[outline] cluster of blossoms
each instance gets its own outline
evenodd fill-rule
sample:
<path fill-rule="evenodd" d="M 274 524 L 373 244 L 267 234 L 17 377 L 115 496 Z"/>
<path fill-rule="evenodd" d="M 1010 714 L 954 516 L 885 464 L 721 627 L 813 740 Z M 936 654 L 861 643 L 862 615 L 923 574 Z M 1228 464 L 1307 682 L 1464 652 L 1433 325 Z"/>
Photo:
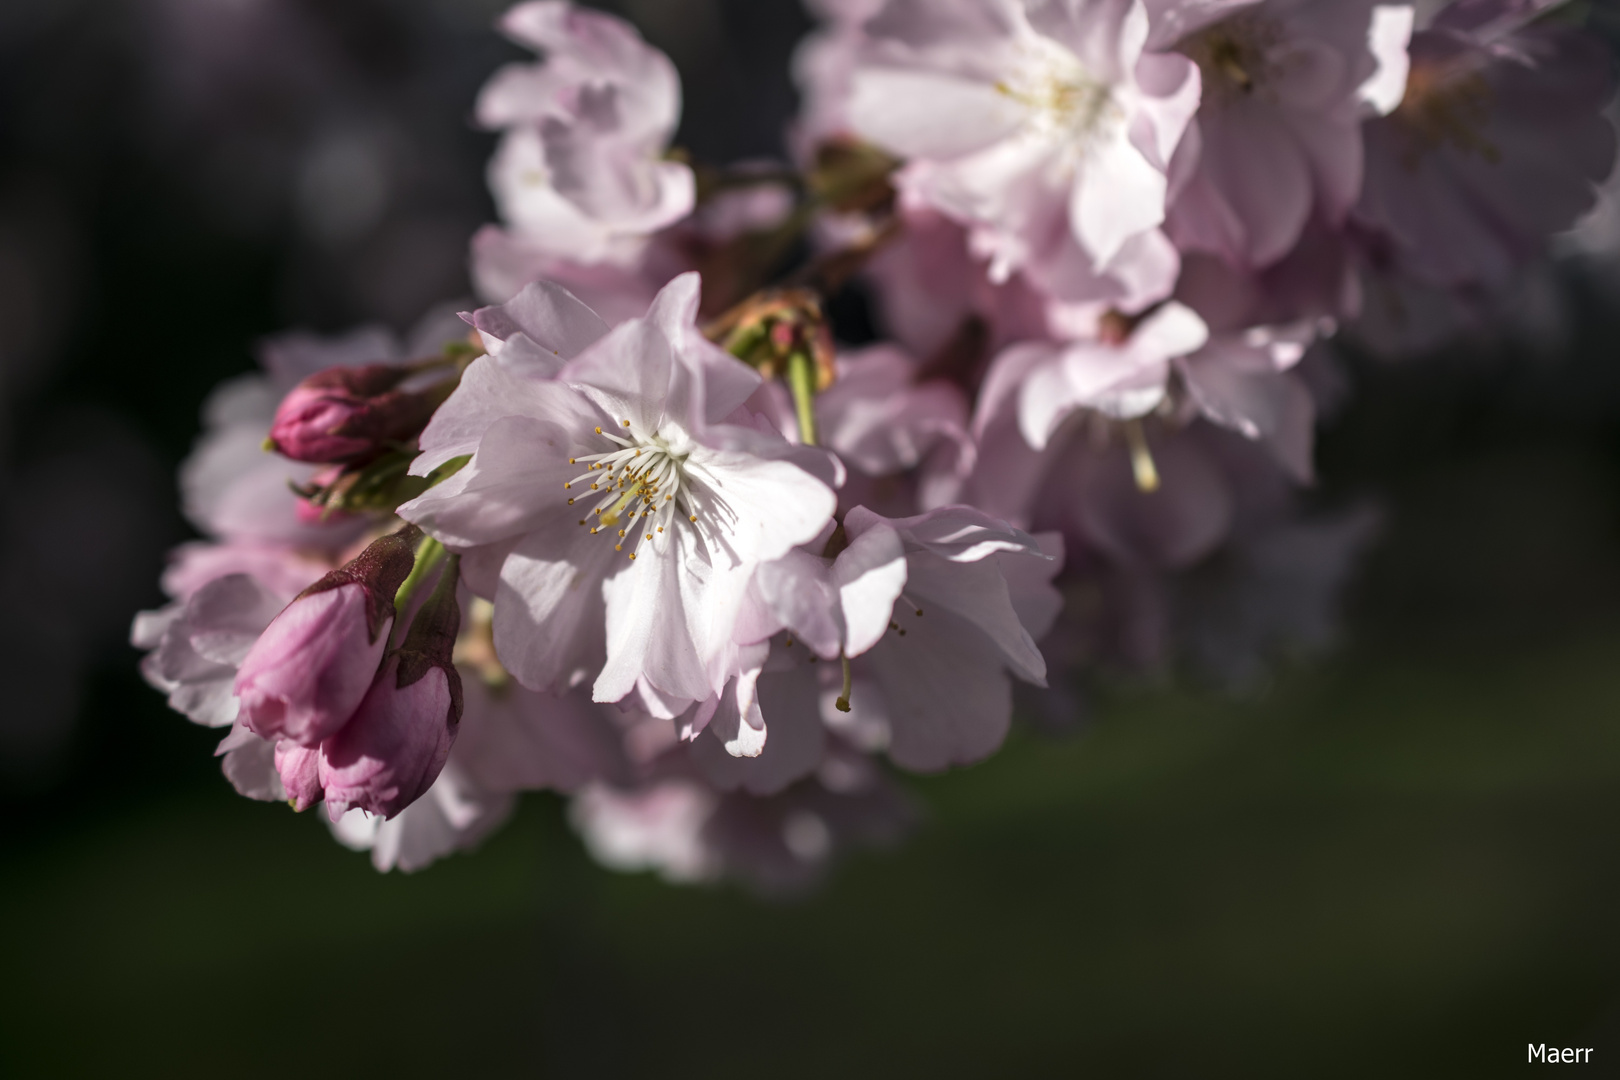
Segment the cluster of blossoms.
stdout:
<path fill-rule="evenodd" d="M 484 837 L 526 789 L 569 792 L 575 824 L 601 861 L 689 880 L 733 873 L 768 889 L 808 882 L 839 848 L 896 837 L 915 814 L 886 765 L 926 773 L 987 758 L 1007 736 L 1017 687 L 1029 716 L 1070 717 L 1085 670 L 1192 663 L 1236 683 L 1257 677 L 1268 649 L 1327 636 L 1337 587 L 1369 531 L 1368 513 L 1309 511 L 1313 429 L 1336 384 L 1319 342 L 1372 319 L 1387 334 L 1487 307 L 1515 272 L 1588 209 L 1615 159 L 1609 53 L 1531 0 L 1456 0 L 1436 11 L 1366 0 L 818 0 L 826 21 L 796 59 L 805 105 L 789 136 L 796 162 L 699 169 L 670 147 L 681 108 L 675 68 L 619 19 L 551 0 L 510 10 L 500 27 L 542 58 L 498 71 L 477 101 L 477 120 L 502 135 L 488 175 L 502 219 L 472 238 L 472 275 L 487 307 L 426 321 L 405 345 L 374 329 L 333 340 L 289 336 L 264 347 L 264 373 L 222 387 L 208 407 L 208 433 L 182 475 L 189 515 L 208 538 L 179 549 L 163 582 L 173 603 L 136 619 L 148 679 L 192 720 L 224 729 L 224 772 L 244 795 L 326 807 L 338 838 L 408 870 Z M 822 302 L 851 287 L 868 297 L 884 340 L 857 349 L 838 344 Z"/>

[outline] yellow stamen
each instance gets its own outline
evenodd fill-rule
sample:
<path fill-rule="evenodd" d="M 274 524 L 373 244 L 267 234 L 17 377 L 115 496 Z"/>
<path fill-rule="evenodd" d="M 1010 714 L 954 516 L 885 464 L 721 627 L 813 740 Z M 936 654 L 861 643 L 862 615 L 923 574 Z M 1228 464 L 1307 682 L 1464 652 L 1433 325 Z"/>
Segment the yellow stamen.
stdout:
<path fill-rule="evenodd" d="M 1124 431 L 1129 450 L 1134 477 L 1137 487 L 1144 493 L 1154 493 L 1160 488 L 1160 479 L 1144 432 L 1140 421 L 1133 419 L 1125 422 Z"/>

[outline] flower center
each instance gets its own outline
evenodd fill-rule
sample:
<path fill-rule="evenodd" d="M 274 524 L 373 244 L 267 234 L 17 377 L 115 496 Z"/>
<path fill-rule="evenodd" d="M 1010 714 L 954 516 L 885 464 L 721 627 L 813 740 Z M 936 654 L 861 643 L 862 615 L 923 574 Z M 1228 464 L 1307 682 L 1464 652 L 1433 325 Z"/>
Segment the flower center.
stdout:
<path fill-rule="evenodd" d="M 1223 21 L 1193 36 L 1183 48 L 1186 55 L 1199 66 L 1205 102 L 1217 103 L 1250 96 L 1276 72 L 1270 53 L 1283 39 L 1281 28 L 1274 21 L 1252 14 L 1243 14 Z"/>
<path fill-rule="evenodd" d="M 1415 170 L 1424 156 L 1448 144 L 1464 155 L 1478 153 L 1485 162 L 1494 164 L 1500 160 L 1500 150 L 1481 133 L 1490 118 L 1492 90 L 1483 77 L 1464 63 L 1415 62 L 1410 69 L 1404 97 L 1392 116 L 1408 133 L 1401 163 L 1410 171 Z"/>
<path fill-rule="evenodd" d="M 632 548 L 628 557 L 634 561 L 642 541 L 653 542 L 655 552 L 665 548 L 659 541 L 683 516 L 692 525 L 699 521 L 700 506 L 695 488 L 686 473 L 687 455 L 675 453 L 657 433 L 641 438 L 627 438 L 595 428 L 596 434 L 616 445 L 616 449 L 570 458 L 569 464 L 584 464 L 587 471 L 563 485 L 570 491 L 587 486 L 598 500 L 577 523 L 594 534 L 602 533 L 615 537 L 615 551 L 623 551 L 627 540 Z M 577 495 L 566 500 L 570 507 L 590 495 Z"/>
<path fill-rule="evenodd" d="M 1025 106 L 1029 111 L 1028 131 L 1080 157 L 1097 141 L 1123 120 L 1123 113 L 1114 101 L 1108 85 L 1094 78 L 1071 52 L 1044 38 L 1029 44 L 1026 59 L 1013 76 L 994 85 L 998 92 Z"/>

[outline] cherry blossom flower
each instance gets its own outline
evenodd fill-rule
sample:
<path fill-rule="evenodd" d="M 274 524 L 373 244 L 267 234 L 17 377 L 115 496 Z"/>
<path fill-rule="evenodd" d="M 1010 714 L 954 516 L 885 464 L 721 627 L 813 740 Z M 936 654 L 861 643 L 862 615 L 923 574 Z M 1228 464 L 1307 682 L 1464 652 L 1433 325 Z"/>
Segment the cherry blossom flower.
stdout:
<path fill-rule="evenodd" d="M 138 615 L 130 635 L 134 647 L 149 651 L 140 668 L 149 683 L 167 695 L 170 707 L 203 726 L 227 727 L 237 719 L 239 704 L 233 686 L 241 663 L 271 620 L 281 611 L 290 597 L 269 591 L 254 577 L 244 573 L 226 573 L 200 586 L 187 597 L 163 609 Z"/>
<path fill-rule="evenodd" d="M 1579 30 L 1527 22 L 1542 5 L 1492 0 L 1451 5 L 1413 37 L 1407 93 L 1394 113 L 1367 124 L 1367 178 L 1354 216 L 1366 236 L 1371 265 L 1447 287 L 1475 284 L 1499 286 L 1545 244 L 1549 234 L 1572 226 L 1596 202 L 1596 186 L 1614 169 L 1616 133 L 1602 111 L 1615 94 L 1611 58 L 1600 40 Z"/>
<path fill-rule="evenodd" d="M 788 139 L 800 170 L 752 162 L 696 173 L 670 147 L 682 104 L 674 67 L 622 20 L 558 0 L 530 0 L 507 12 L 501 29 L 543 57 L 500 70 L 479 95 L 477 119 L 501 137 L 488 174 L 502 220 L 472 239 L 472 277 L 492 307 L 429 318 L 407 343 L 374 328 L 331 339 L 289 334 L 260 350 L 265 373 L 229 382 L 209 400 L 206 433 L 181 472 L 187 513 L 204 538 L 176 549 L 162 582 L 170 603 L 135 619 L 144 676 L 194 722 L 227 730 L 215 753 L 238 793 L 305 809 L 323 802 L 332 834 L 383 869 L 415 870 L 489 836 L 529 789 L 564 791 L 583 842 L 604 865 L 790 894 L 816 882 L 844 849 L 894 840 L 915 816 L 888 768 L 932 772 L 985 759 L 1003 743 L 1017 708 L 1053 730 L 1072 726 L 1097 672 L 1195 670 L 1237 689 L 1263 683 L 1272 654 L 1331 640 L 1338 594 L 1379 515 L 1312 495 L 1314 424 L 1341 396 L 1323 340 L 1351 319 L 1365 341 L 1406 320 L 1454 341 L 1455 311 L 1496 307 L 1504 281 L 1582 211 L 1615 158 L 1608 56 L 1570 23 L 1539 20 L 1550 0 L 1462 0 L 1446 5 L 1323 0 L 811 0 L 824 25 L 795 61 L 806 105 Z M 856 349 L 832 344 L 861 299 L 838 290 L 853 273 L 871 299 L 878 340 Z"/>
<path fill-rule="evenodd" d="M 832 515 L 836 472 L 823 452 L 795 447 L 740 408 L 759 386 L 758 374 L 710 344 L 694 327 L 700 282 L 686 274 L 662 290 L 647 316 L 601 335 L 602 321 L 556 287 L 532 286 L 509 305 L 473 315 L 473 323 L 500 345 L 475 363 L 422 436 L 423 454 L 412 467 L 421 474 L 457 456 L 471 455 L 464 470 L 399 510 L 454 550 L 468 552 L 472 583 L 495 600 L 494 648 L 513 675 L 533 689 L 560 687 L 590 677 L 597 701 L 618 701 L 633 693 L 691 703 L 719 694 L 734 672 L 733 624 L 753 569 L 817 535 Z"/>
<path fill-rule="evenodd" d="M 1060 550 L 973 509 L 957 505 L 907 519 L 887 520 L 859 506 L 844 516 L 840 549 L 831 558 L 800 551 L 760 568 L 756 594 L 796 642 L 786 650 L 818 666 L 820 689 L 812 684 L 795 695 L 800 702 L 819 701 L 824 722 L 869 747 L 885 746 L 897 764 L 910 769 L 935 770 L 985 757 L 1001 743 L 1011 717 L 1008 672 L 1027 682 L 1044 686 L 1045 664 L 1034 640 L 1049 629 L 1060 604 L 1048 583 L 1061 566 Z M 839 657 L 848 658 L 853 689 L 839 686 Z M 761 705 L 768 704 L 769 673 L 760 679 Z M 801 771 L 812 770 L 819 761 L 812 755 Z M 798 742 L 813 754 L 813 738 Z M 772 758 L 769 742 L 762 759 Z"/>
<path fill-rule="evenodd" d="M 816 146 L 826 140 L 853 135 L 848 114 L 850 88 L 856 59 L 864 38 L 860 26 L 883 6 L 884 0 L 806 0 L 806 6 L 823 22 L 800 43 L 794 54 L 791 67 L 803 102 L 789 137 L 799 160 L 811 161 Z"/>
<path fill-rule="evenodd" d="M 541 64 L 512 64 L 497 72 L 480 94 L 476 111 L 480 123 L 504 133 L 488 175 L 502 217 L 515 235 L 541 245 L 554 256 L 588 264 L 625 264 L 634 260 L 644 237 L 690 213 L 696 192 L 691 168 L 663 157 L 680 117 L 681 93 L 678 76 L 667 57 L 644 43 L 633 27 L 619 19 L 559 0 L 535 0 L 514 7 L 501 18 L 500 28 L 515 41 L 545 54 Z"/>
<path fill-rule="evenodd" d="M 944 504 L 973 463 L 974 446 L 968 431 L 968 403 L 961 389 L 947 378 L 929 378 L 929 371 L 893 345 L 881 344 L 841 354 L 834 362 L 835 379 L 816 399 L 818 443 L 834 453 L 847 468 L 848 476 L 840 494 L 840 506 L 846 509 L 859 505 L 899 516 Z M 788 439 L 799 442 L 798 422 L 789 393 L 780 382 L 768 382 L 750 403 L 767 414 Z"/>
<path fill-rule="evenodd" d="M 1171 186 L 1170 162 L 1200 98 L 1197 68 L 1183 56 L 1146 53 L 1148 14 L 1139 0 L 1103 0 L 1037 5 L 1017 0 L 982 0 L 947 6 L 892 0 L 864 27 L 870 41 L 856 67 L 849 110 L 856 132 L 912 162 L 897 178 L 902 188 L 970 227 L 975 251 L 991 258 L 991 276 L 999 282 L 1021 267 L 1044 289 L 1061 299 L 1110 301 L 1133 310 L 1170 293 L 1177 267 L 1177 254 L 1161 230 Z"/>
<path fill-rule="evenodd" d="M 1212 251 L 1237 266 L 1256 268 L 1272 264 L 1292 250 L 1313 215 L 1337 227 L 1356 201 L 1362 182 L 1362 119 L 1374 109 L 1386 112 L 1401 100 L 1413 14 L 1410 5 L 1378 5 L 1372 0 L 1270 0 L 1235 4 L 1227 0 L 1159 0 L 1152 47 L 1173 47 L 1198 63 L 1204 92 L 1192 136 L 1177 151 L 1196 164 L 1174 203 L 1167 228 L 1179 248 Z"/>
<path fill-rule="evenodd" d="M 998 358 L 981 397 L 981 409 L 992 413 L 1005 396 L 1016 395 L 1018 423 L 1025 440 L 1038 451 L 1046 446 L 1056 430 L 1077 410 L 1084 409 L 1115 419 L 1133 419 L 1149 413 L 1164 400 L 1172 361 L 1202 349 L 1209 339 L 1206 325 L 1192 310 L 1176 302 L 1165 303 L 1134 325 L 1123 319 L 1104 327 L 1105 335 L 1090 340 L 1018 345 Z"/>
<path fill-rule="evenodd" d="M 1316 324 L 1304 323 L 1286 327 L 1253 327 L 1243 333 L 1217 336 L 1196 352 L 1177 358 L 1174 363 L 1190 405 L 1212 422 L 1266 444 L 1283 467 L 1299 482 L 1309 482 L 1315 474 L 1312 459 L 1316 413 L 1314 398 L 1304 380 L 1291 373 L 1322 328 Z"/>

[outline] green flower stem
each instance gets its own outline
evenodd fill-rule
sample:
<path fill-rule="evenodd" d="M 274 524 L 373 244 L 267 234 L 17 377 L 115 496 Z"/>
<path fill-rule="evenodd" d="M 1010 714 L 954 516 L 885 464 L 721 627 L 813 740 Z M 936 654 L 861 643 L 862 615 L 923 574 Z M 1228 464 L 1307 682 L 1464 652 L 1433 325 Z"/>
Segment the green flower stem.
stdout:
<path fill-rule="evenodd" d="M 400 625 L 416 594 L 449 554 L 444 546 L 433 537 L 425 536 L 417 548 L 416 561 L 412 570 L 396 594 L 395 606 L 396 612 L 395 627 Z"/>
<path fill-rule="evenodd" d="M 817 377 L 815 361 L 806 350 L 801 348 L 793 351 L 788 357 L 786 375 L 795 406 L 801 442 L 809 446 L 818 445 L 818 435 L 814 407 Z"/>

